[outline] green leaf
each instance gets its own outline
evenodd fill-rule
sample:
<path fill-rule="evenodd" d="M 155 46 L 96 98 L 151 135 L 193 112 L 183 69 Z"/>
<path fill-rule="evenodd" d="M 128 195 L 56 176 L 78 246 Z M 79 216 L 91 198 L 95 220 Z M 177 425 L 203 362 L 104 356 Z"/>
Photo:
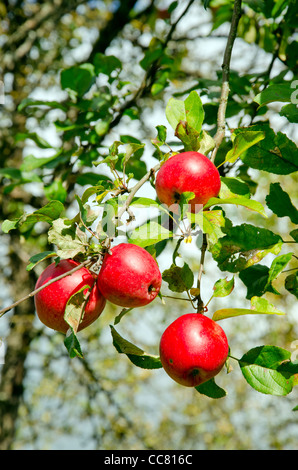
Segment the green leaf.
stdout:
<path fill-rule="evenodd" d="M 183 121 L 181 120 L 177 125 L 175 132 L 175 136 L 179 139 L 180 139 L 184 146 L 184 150 L 187 151 L 197 151 L 198 149 L 198 140 L 200 133 L 194 129 L 189 125 L 187 121 Z"/>
<path fill-rule="evenodd" d="M 191 223 L 195 223 L 201 228 L 202 232 L 208 234 L 208 241 L 211 245 L 217 243 L 218 239 L 224 236 L 226 232 L 228 232 L 232 225 L 229 219 L 225 218 L 224 214 L 222 210 L 211 210 L 207 211 L 201 211 L 195 214 L 187 212 L 187 216 Z"/>
<path fill-rule="evenodd" d="M 162 279 L 167 282 L 170 290 L 174 292 L 183 292 L 188 290 L 192 288 L 194 280 L 194 275 L 186 262 L 183 267 L 176 266 L 175 264 L 172 264 L 170 268 L 166 270 L 162 273 Z"/>
<path fill-rule="evenodd" d="M 64 319 L 71 329 L 75 335 L 78 331 L 79 325 L 83 319 L 86 302 L 90 294 L 90 285 L 85 285 L 72 295 L 67 302 L 64 314 Z"/>
<path fill-rule="evenodd" d="M 214 285 L 213 289 L 214 293 L 213 292 L 213 297 L 224 297 L 230 295 L 234 288 L 234 277 L 232 277 L 231 280 L 227 280 L 227 278 L 223 279 L 219 279 Z"/>
<path fill-rule="evenodd" d="M 120 335 L 112 325 L 110 325 L 113 340 L 113 344 L 116 349 L 119 353 L 123 353 L 127 355 L 128 359 L 135 365 L 141 368 L 146 369 L 155 369 L 162 368 L 162 365 L 160 361 L 159 356 L 150 355 L 146 353 L 141 349 L 125 339 Z"/>
<path fill-rule="evenodd" d="M 21 171 L 19 169 L 13 168 L 0 168 L 0 175 L 1 175 L 6 178 L 10 179 L 17 180 L 21 179 L 22 175 Z"/>
<path fill-rule="evenodd" d="M 139 208 L 145 207 L 149 208 L 151 207 L 159 209 L 162 207 L 160 203 L 153 199 L 144 197 L 134 197 L 131 202 L 130 206 L 141 207 Z"/>
<path fill-rule="evenodd" d="M 284 134 L 280 132 L 276 134 L 270 127 L 268 123 L 260 123 L 250 127 L 250 130 L 255 131 L 260 131 L 265 133 L 265 138 L 252 147 L 247 149 L 245 152 L 240 155 L 241 160 L 250 167 L 252 168 L 269 172 L 276 174 L 289 174 L 298 170 L 298 150 L 296 144 L 292 141 Z M 233 132 L 237 133 L 240 132 L 238 128 Z"/>
<path fill-rule="evenodd" d="M 167 68 L 165 69 L 160 69 L 156 76 L 156 79 L 151 88 L 151 92 L 152 96 L 155 96 L 162 92 L 169 84 L 169 79 L 168 81 L 169 75 L 169 69 Z"/>
<path fill-rule="evenodd" d="M 118 324 L 126 314 L 130 312 L 130 311 L 134 309 L 132 308 L 123 308 L 119 314 L 115 317 L 114 321 L 114 325 Z"/>
<path fill-rule="evenodd" d="M 195 387 L 195 388 L 199 393 L 207 396 L 210 398 L 217 399 L 225 397 L 227 393 L 224 389 L 220 387 L 216 384 L 214 379 L 213 378 L 208 381 L 203 383 L 200 385 Z"/>
<path fill-rule="evenodd" d="M 72 155 L 72 152 L 68 152 L 64 153 L 60 150 L 54 155 L 50 157 L 36 157 L 33 155 L 29 155 L 25 157 L 22 164 L 20 168 L 23 172 L 35 170 L 37 168 L 54 168 L 58 165 L 68 163 Z"/>
<path fill-rule="evenodd" d="M 194 200 L 195 195 L 194 193 L 189 191 L 190 192 L 184 192 L 180 194 L 179 204 L 180 212 L 180 220 L 184 220 L 183 219 L 188 211 L 189 209 L 189 203 L 193 198 Z"/>
<path fill-rule="evenodd" d="M 231 138 L 233 142 L 233 146 L 231 150 L 227 154 L 224 163 L 227 162 L 234 163 L 246 150 L 255 145 L 259 142 L 265 138 L 265 133 L 261 131 L 257 131 L 243 130 L 241 129 L 240 133 L 236 134 L 232 134 Z"/>
<path fill-rule="evenodd" d="M 126 164 L 125 169 L 126 175 L 132 174 L 133 176 L 136 180 L 140 180 L 147 172 L 147 168 L 146 163 L 138 158 L 137 159 L 135 154 L 134 158 L 130 159 Z M 116 169 L 118 169 L 117 166 L 116 164 Z"/>
<path fill-rule="evenodd" d="M 29 259 L 29 263 L 26 268 L 27 271 L 29 271 L 33 269 L 38 263 L 52 257 L 57 256 L 57 253 L 53 251 L 45 251 L 34 255 Z"/>
<path fill-rule="evenodd" d="M 64 187 L 62 181 L 59 179 L 55 179 L 50 185 L 44 186 L 44 191 L 46 196 L 48 200 L 57 200 L 63 203 L 66 201 L 68 195 L 67 191 Z"/>
<path fill-rule="evenodd" d="M 143 151 L 145 144 L 131 142 L 126 145 L 126 149 L 123 160 L 122 161 L 123 166 L 126 165 L 129 160 L 134 154 L 140 150 L 142 150 Z"/>
<path fill-rule="evenodd" d="M 281 188 L 280 183 L 270 183 L 270 191 L 266 198 L 266 202 L 268 207 L 279 217 L 284 217 L 288 216 L 293 224 L 298 224 L 298 211 L 294 205 L 293 205 L 289 195 Z"/>
<path fill-rule="evenodd" d="M 106 182 L 106 181 L 110 181 L 109 177 L 105 175 L 100 174 L 91 172 L 86 172 L 77 176 L 76 181 L 76 183 L 82 186 L 89 185 L 94 186 L 101 182 L 102 180 Z"/>
<path fill-rule="evenodd" d="M 116 57 L 112 55 L 107 56 L 107 55 L 101 53 L 97 53 L 94 58 L 93 62 L 95 70 L 96 76 L 100 73 L 110 76 L 113 71 L 115 70 L 120 71 L 122 68 L 122 64 L 120 60 Z"/>
<path fill-rule="evenodd" d="M 75 199 L 77 200 L 79 207 L 79 212 L 71 222 L 75 222 L 84 230 L 86 226 L 90 227 L 98 217 L 98 213 L 92 210 L 88 204 L 83 204 L 83 203 L 80 198 L 76 195 L 75 194 Z M 82 225 L 82 221 L 83 223 L 83 228 Z"/>
<path fill-rule="evenodd" d="M 101 137 L 102 136 L 104 136 L 108 131 L 109 130 L 110 120 L 99 120 L 96 124 L 94 129 L 95 129 L 96 134 Z"/>
<path fill-rule="evenodd" d="M 292 253 L 287 254 L 278 256 L 273 261 L 270 268 L 266 266 L 260 265 L 252 266 L 240 272 L 239 276 L 242 281 L 247 287 L 247 294 L 246 298 L 250 299 L 251 297 L 256 296 L 262 296 L 266 291 L 279 295 L 279 293 L 272 285 L 273 280 L 279 275 L 288 263 L 292 257 Z"/>
<path fill-rule="evenodd" d="M 66 112 L 67 111 L 67 107 L 56 101 L 35 100 L 31 98 L 24 98 L 18 106 L 18 111 L 20 112 L 27 107 L 32 106 L 37 107 L 41 106 L 45 106 L 56 109 L 60 109 Z"/>
<path fill-rule="evenodd" d="M 297 272 L 287 276 L 285 280 L 285 288 L 298 299 L 298 270 Z"/>
<path fill-rule="evenodd" d="M 14 229 L 18 228 L 18 223 L 20 219 L 15 220 L 11 220 L 7 219 L 5 220 L 4 220 L 1 226 L 3 233 L 7 233 Z"/>
<path fill-rule="evenodd" d="M 267 299 L 255 296 L 251 299 L 251 310 L 255 311 L 259 313 L 270 314 L 285 315 L 285 313 L 276 308 L 273 304 L 270 303 Z"/>
<path fill-rule="evenodd" d="M 262 204 L 258 201 L 250 199 L 250 194 L 248 185 L 238 178 L 222 177 L 221 180 L 221 187 L 219 195 L 217 198 L 210 198 L 208 202 L 204 207 L 204 209 L 208 208 L 214 205 L 228 204 L 239 205 L 247 208 L 248 209 L 259 213 L 265 217 L 267 217 L 265 210 Z"/>
<path fill-rule="evenodd" d="M 74 225 L 69 225 L 68 219 L 59 218 L 53 222 L 52 226 L 48 233 L 48 241 L 54 244 L 58 247 L 57 254 L 60 258 L 64 259 L 71 258 L 75 258 L 79 254 L 85 254 L 88 248 L 88 244 L 86 234 Z"/>
<path fill-rule="evenodd" d="M 277 293 L 268 287 L 269 267 L 262 265 L 254 265 L 256 266 L 251 266 L 243 270 L 239 273 L 239 277 L 244 284 L 247 288 L 247 293 L 246 298 L 250 299 L 254 296 L 261 296 L 267 291 Z"/>
<path fill-rule="evenodd" d="M 291 231 L 290 234 L 293 239 L 297 242 L 298 242 L 298 229 L 295 229 Z"/>
<path fill-rule="evenodd" d="M 273 102 L 291 102 L 291 97 L 293 90 L 291 87 L 291 82 L 287 82 L 269 85 L 267 88 L 257 95 L 255 96 L 254 101 L 259 104 L 259 108 Z"/>
<path fill-rule="evenodd" d="M 150 198 L 142 197 L 134 197 L 131 202 L 130 206 L 138 208 L 142 208 L 147 211 L 148 216 L 150 216 L 150 210 L 153 209 L 157 209 L 161 212 L 165 214 L 167 217 L 166 221 L 170 215 L 168 208 L 163 204 L 161 204 L 157 201 Z M 153 222 L 152 220 L 151 223 Z"/>
<path fill-rule="evenodd" d="M 80 345 L 79 341 L 76 335 L 72 330 L 71 327 L 64 340 L 64 344 L 66 348 L 68 351 L 70 358 L 79 357 L 79 358 L 83 358 L 83 354 Z"/>
<path fill-rule="evenodd" d="M 201 130 L 202 124 L 204 120 L 204 111 L 203 107 L 202 102 L 197 92 L 192 91 L 186 99 L 185 102 L 171 97 L 166 107 L 166 116 L 169 123 L 175 131 L 178 124 L 182 121 L 187 122 L 188 126 L 193 129 L 199 133 Z"/>
<path fill-rule="evenodd" d="M 156 127 L 158 135 L 158 140 L 159 138 L 160 143 L 164 143 L 166 142 L 167 134 L 167 130 L 166 126 L 162 125 L 160 125 L 156 126 Z"/>
<path fill-rule="evenodd" d="M 146 247 L 157 243 L 163 240 L 169 239 L 173 237 L 173 232 L 164 227 L 158 223 L 154 221 L 148 221 L 148 222 L 135 229 L 128 234 L 128 242 L 135 244 L 142 247 Z"/>
<path fill-rule="evenodd" d="M 162 42 L 162 41 L 155 37 L 154 36 L 150 43 L 148 49 L 146 50 L 144 58 L 140 61 L 140 65 L 146 72 L 152 64 L 160 59 L 164 53 L 164 46 Z"/>
<path fill-rule="evenodd" d="M 33 140 L 40 148 L 45 149 L 54 148 L 48 142 L 36 133 L 17 133 L 15 137 L 15 141 L 18 142 L 27 139 Z"/>
<path fill-rule="evenodd" d="M 277 396 L 283 396 L 287 395 L 292 391 L 294 380 L 294 374 L 298 374 L 298 365 L 295 366 L 290 360 L 291 356 L 290 352 L 278 347 L 272 346 L 261 346 L 252 349 L 242 356 L 239 362 L 242 373 L 247 383 L 260 393 L 269 394 Z"/>
<path fill-rule="evenodd" d="M 222 271 L 237 272 L 241 271 L 259 262 L 269 253 L 277 254 L 280 252 L 282 244 L 282 238 L 267 229 L 257 227 L 245 223 L 240 225 L 232 227 L 226 235 L 218 240 L 215 244 L 210 247 L 210 251 L 214 259 L 218 264 L 218 266 Z"/>
<path fill-rule="evenodd" d="M 220 191 L 218 197 L 221 199 L 227 199 L 233 197 L 239 196 L 243 197 L 250 198 L 250 192 L 248 184 L 243 181 L 242 179 L 234 177 L 221 177 L 221 186 Z"/>
<path fill-rule="evenodd" d="M 285 315 L 285 313 L 279 310 L 270 303 L 265 299 L 257 297 L 253 297 L 251 300 L 251 309 L 239 308 L 232 308 L 220 309 L 215 312 L 211 318 L 215 321 L 219 321 L 227 318 L 231 318 L 239 316 L 248 315 L 257 315 L 261 314 L 274 315 L 272 314 L 279 315 Z"/>
<path fill-rule="evenodd" d="M 58 201 L 50 201 L 49 203 L 40 209 L 30 214 L 24 214 L 19 218 L 13 221 L 5 220 L 2 225 L 2 232 L 7 233 L 13 229 L 19 229 L 23 232 L 29 229 L 33 225 L 38 222 L 46 222 L 52 224 L 60 215 L 64 208 L 63 204 Z"/>
<path fill-rule="evenodd" d="M 204 7 L 207 11 L 207 8 L 210 2 L 210 0 L 204 0 Z"/>
<path fill-rule="evenodd" d="M 275 258 L 272 263 L 268 274 L 268 279 L 266 287 L 275 279 L 277 278 L 277 277 L 283 270 L 292 258 L 292 253 L 286 253 L 288 254 L 281 255 Z"/>
<path fill-rule="evenodd" d="M 196 150 L 204 155 L 207 155 L 215 146 L 215 142 L 211 135 L 204 130 L 203 129 L 200 133 L 197 143 L 196 148 Z"/>
<path fill-rule="evenodd" d="M 246 207 L 247 209 L 260 213 L 262 216 L 267 217 L 263 206 L 260 202 L 255 200 L 249 199 L 246 197 L 237 196 L 235 197 L 223 199 L 213 197 L 209 199 L 208 203 L 204 206 L 204 210 L 212 206 L 226 204 Z"/>
<path fill-rule="evenodd" d="M 279 112 L 280 116 L 283 116 L 287 118 L 289 122 L 294 123 L 298 123 L 298 113 L 297 104 L 291 104 L 288 104 L 282 107 L 281 111 Z"/>
<path fill-rule="evenodd" d="M 96 78 L 94 67 L 92 64 L 87 63 L 77 66 L 73 66 L 61 72 L 61 83 L 62 89 L 69 89 L 73 91 L 81 98 L 91 87 L 95 81 L 95 76 Z"/>

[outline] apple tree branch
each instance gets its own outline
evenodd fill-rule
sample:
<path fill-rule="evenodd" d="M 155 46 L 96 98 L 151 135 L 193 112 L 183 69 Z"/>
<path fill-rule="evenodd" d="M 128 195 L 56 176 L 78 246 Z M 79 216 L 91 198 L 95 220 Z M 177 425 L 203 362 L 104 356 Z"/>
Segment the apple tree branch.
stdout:
<path fill-rule="evenodd" d="M 225 136 L 225 120 L 228 98 L 230 90 L 229 86 L 230 68 L 231 57 L 234 44 L 237 34 L 237 30 L 242 11 L 241 12 L 241 8 L 242 0 L 235 0 L 231 23 L 230 29 L 225 49 L 222 67 L 222 83 L 221 94 L 217 118 L 217 131 L 214 138 L 215 142 L 215 146 L 212 153 L 211 157 L 211 161 L 214 162 L 217 152 Z"/>
<path fill-rule="evenodd" d="M 226 118 L 226 111 L 229 93 L 230 91 L 229 85 L 230 69 L 230 65 L 233 47 L 237 34 L 237 30 L 242 11 L 241 8 L 242 0 L 235 0 L 231 23 L 230 29 L 224 53 L 222 68 L 222 81 L 221 94 L 217 118 L 217 131 L 214 138 L 215 142 L 215 146 L 212 152 L 211 161 L 214 163 L 217 152 L 225 136 Z M 197 313 L 204 313 L 204 304 L 201 295 L 201 280 L 204 268 L 205 255 L 208 245 L 207 235 L 204 232 L 201 253 L 201 257 L 198 277 L 197 282 L 197 288 L 199 289 L 199 293 L 197 297 Z"/>

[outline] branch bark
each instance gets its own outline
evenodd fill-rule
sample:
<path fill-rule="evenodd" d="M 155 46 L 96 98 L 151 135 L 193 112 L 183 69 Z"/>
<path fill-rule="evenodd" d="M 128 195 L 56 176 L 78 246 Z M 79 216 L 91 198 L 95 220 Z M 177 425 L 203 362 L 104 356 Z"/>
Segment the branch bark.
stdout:
<path fill-rule="evenodd" d="M 225 49 L 222 67 L 222 83 L 221 94 L 217 118 L 217 131 L 214 138 L 215 142 L 215 146 L 212 153 L 211 157 L 211 161 L 214 162 L 218 150 L 225 136 L 226 119 L 225 118 L 228 99 L 230 90 L 229 85 L 230 69 L 230 65 L 232 53 L 233 48 L 237 33 L 238 24 L 241 17 L 241 10 L 242 0 L 235 0 L 233 12 L 230 29 Z"/>
<path fill-rule="evenodd" d="M 55 2 L 46 2 L 37 12 L 32 18 L 30 18 L 20 25 L 17 30 L 12 32 L 7 40 L 2 47 L 1 53 L 2 73 L 7 69 L 11 72 L 15 70 L 15 64 L 28 54 L 37 39 L 43 36 L 45 26 L 48 26 L 50 19 L 54 25 L 65 14 L 74 9 L 79 5 L 86 2 L 83 0 L 74 0 L 68 1 L 62 0 L 58 0 Z"/>
<path fill-rule="evenodd" d="M 241 17 L 241 10 L 242 0 L 235 0 L 231 23 L 230 29 L 225 49 L 222 67 L 222 83 L 221 94 L 217 118 L 217 131 L 214 138 L 215 142 L 215 146 L 212 152 L 211 161 L 214 162 L 218 150 L 225 136 L 226 118 L 226 111 L 230 89 L 229 87 L 230 67 L 232 52 L 237 33 L 238 24 Z M 204 266 L 205 256 L 208 246 L 207 234 L 203 234 L 203 241 L 201 251 L 201 256 L 200 265 L 197 283 L 197 287 L 199 290 L 199 294 L 197 298 L 197 313 L 203 313 L 204 309 L 204 304 L 201 295 L 201 282 Z"/>
<path fill-rule="evenodd" d="M 88 58 L 83 60 L 92 63 L 97 52 L 104 52 L 111 43 L 114 38 L 116 37 L 126 24 L 130 22 L 130 14 L 132 10 L 137 2 L 137 0 L 127 0 L 119 2 L 119 7 L 114 14 L 112 18 L 101 31 L 98 39 L 93 46 L 93 48 Z"/>

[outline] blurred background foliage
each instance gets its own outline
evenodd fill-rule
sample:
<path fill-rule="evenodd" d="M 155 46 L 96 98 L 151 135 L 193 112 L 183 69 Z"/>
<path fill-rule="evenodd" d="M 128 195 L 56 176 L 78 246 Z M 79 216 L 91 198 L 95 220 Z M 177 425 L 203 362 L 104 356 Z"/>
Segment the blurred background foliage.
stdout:
<path fill-rule="evenodd" d="M 93 163 L 114 140 L 130 135 L 146 143 L 145 152 L 134 164 L 133 172 L 138 179 L 152 166 L 154 149 L 150 142 L 156 135 L 155 125 L 166 125 L 165 106 L 170 96 L 182 97 L 195 89 L 201 95 L 205 111 L 205 128 L 214 135 L 221 81 L 221 65 L 234 3 L 226 0 L 174 2 L 158 0 L 90 1 L 74 0 L 32 1 L 8 0 L 0 2 L 0 77 L 4 84 L 5 102 L 0 108 L 0 221 L 40 208 L 51 199 L 59 199 L 72 214 L 74 195 L 95 183 Z M 262 395 L 248 387 L 239 370 L 220 375 L 219 384 L 229 392 L 225 399 L 213 400 L 173 383 L 161 370 L 147 371 L 134 367 L 124 355 L 117 354 L 112 344 L 109 326 L 119 310 L 110 304 L 98 321 L 80 334 L 81 345 L 85 354 L 85 359 L 69 359 L 61 335 L 45 329 L 35 317 L 33 301 L 29 299 L 0 319 L 0 333 L 6 352 L 1 371 L 0 396 L 0 449 L 297 449 L 297 415 L 292 410 L 297 404 L 297 396 L 277 397 Z M 259 108 L 253 99 L 266 85 L 291 80 L 297 75 L 297 11 L 294 1 L 243 1 L 243 12 L 233 53 L 227 119 L 229 129 L 268 119 L 274 131 L 281 131 L 297 143 L 297 109 L 294 105 L 275 102 Z M 26 272 L 29 256 L 47 249 L 47 228 L 41 224 L 28 234 L 1 233 L 1 301 L 4 306 L 32 291 L 42 266 Z M 289 349 L 298 336 L 294 297 L 288 294 L 280 277 L 278 307 L 288 313 L 288 317 L 258 318 L 241 317 L 223 322 L 235 355 L 239 357 L 251 347 L 263 344 L 274 344 Z M 176 316 L 189 311 L 188 302 L 166 299 L 165 306 L 158 302 L 143 309 L 134 309 L 121 324 L 121 335 L 153 354 L 158 354 L 158 340 L 164 329 Z M 278 182 L 292 195 L 297 196 L 297 173 L 283 176 L 236 166 L 226 169 L 232 174 L 241 174 L 259 201 L 264 202 L 271 182 Z M 268 210 L 269 218 L 260 222 L 286 239 L 295 226 L 288 217 L 280 219 Z M 248 292 L 239 279 L 232 296 L 212 302 L 212 309 L 228 306 L 243 306 Z M 211 296 L 213 284 L 220 276 L 212 257 L 206 261 L 203 285 L 205 300 Z M 92 93 L 83 98 L 84 89 L 75 88 L 73 66 L 79 66 L 88 86 L 94 71 L 97 76 Z M 193 270 L 197 268 L 191 246 L 184 245 L 183 255 Z M 60 105 L 34 107 L 26 106 L 25 100 L 58 101 Z M 245 211 L 245 221 L 255 223 L 261 216 Z M 228 138 L 218 153 L 217 159 L 223 158 L 230 145 Z M 159 260 L 161 267 L 168 254 L 166 248 Z M 65 90 L 70 88 L 74 93 L 72 102 Z M 242 221 L 243 214 L 240 209 L 236 215 Z M 104 58 L 113 55 L 112 63 Z"/>

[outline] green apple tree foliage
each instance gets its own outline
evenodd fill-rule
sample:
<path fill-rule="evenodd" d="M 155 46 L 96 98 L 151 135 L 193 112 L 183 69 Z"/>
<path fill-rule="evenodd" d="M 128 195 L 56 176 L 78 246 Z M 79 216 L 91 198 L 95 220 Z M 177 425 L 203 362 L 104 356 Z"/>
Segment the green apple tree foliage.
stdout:
<path fill-rule="evenodd" d="M 280 295 L 298 296 L 297 262 L 298 218 L 295 197 L 275 179 L 279 175 L 295 177 L 298 167 L 298 154 L 295 140 L 285 132 L 273 128 L 271 117 L 275 114 L 284 119 L 292 129 L 297 123 L 297 43 L 294 38 L 296 12 L 293 1 L 244 2 L 204 1 L 204 8 L 212 17 L 212 36 L 224 23 L 229 25 L 221 68 L 208 77 L 200 73 L 200 66 L 196 63 L 196 74 L 192 75 L 183 69 L 182 55 L 177 54 L 175 33 L 195 1 L 185 2 L 184 8 L 179 8 L 179 2 L 172 2 L 165 15 L 163 34 L 154 36 L 143 50 L 138 64 L 140 75 L 126 69 L 121 53 L 95 52 L 86 61 L 61 68 L 59 82 L 64 99 L 37 99 L 28 95 L 18 103 L 17 114 L 24 120 L 33 118 L 40 122 L 49 122 L 52 111 L 59 117 L 54 120 L 57 139 L 46 139 L 25 127 L 14 135 L 15 146 L 30 141 L 38 148 L 49 152 L 40 156 L 23 154 L 17 166 L 8 158 L 0 169 L 3 199 L 30 184 L 41 186 L 43 194 L 18 214 L 6 213 L 1 228 L 3 233 L 13 237 L 15 246 L 22 240 L 30 245 L 31 256 L 25 272 L 29 277 L 40 263 L 69 258 L 97 269 L 105 253 L 113 243 L 121 239 L 146 248 L 158 261 L 167 248 L 173 252 L 162 274 L 164 288 L 155 302 L 163 303 L 163 292 L 170 291 L 173 297 L 182 295 L 194 311 L 207 315 L 224 325 L 229 319 L 246 315 L 280 315 L 286 318 L 286 314 L 265 297 L 267 293 L 273 294 L 277 304 Z M 210 199 L 200 212 L 193 214 L 187 210 L 187 203 L 193 196 L 191 192 L 183 195 L 178 216 L 170 212 L 154 196 L 154 177 L 163 162 L 173 154 L 188 150 L 200 151 L 211 159 L 221 173 L 221 189 L 218 197 Z M 237 364 L 248 384 L 261 393 L 282 396 L 289 394 L 298 383 L 298 362 L 291 360 L 291 352 L 277 345 L 257 345 L 236 358 L 230 343 L 230 357 L 225 369 L 229 372 Z M 124 355 L 137 367 L 148 369 L 162 368 L 159 357 L 141 349 L 136 335 L 135 344 L 121 336 L 116 324 L 129 321 L 129 309 L 120 309 L 109 329 L 116 353 Z M 239 39 L 258 46 L 272 57 L 268 68 L 259 73 L 243 72 L 240 76 L 233 68 L 233 48 Z M 142 109 L 148 100 L 164 103 L 163 116 L 168 123 L 156 122 L 154 132 L 140 136 L 138 132 L 118 135 L 118 126 L 126 119 L 136 123 L 143 120 Z M 242 308 L 226 308 L 212 310 L 212 299 L 232 295 L 236 280 L 242 283 L 248 291 Z M 201 283 L 208 257 L 217 263 L 218 274 L 211 298 L 205 298 Z M 64 344 L 73 360 L 89 353 L 81 350 L 79 334 L 71 327 Z M 264 172 L 273 180 L 263 202 L 256 198 L 258 183 L 252 175 Z M 281 220 L 289 218 L 292 228 L 286 237 L 268 227 L 267 220 L 270 214 Z M 197 387 L 197 391 L 212 398 L 224 397 L 227 393 L 212 380 Z M 194 243 L 199 268 L 194 272 L 181 254 L 183 243 Z M 1 316 L 34 296 L 33 290 L 1 311 Z M 44 249 L 35 252 L 34 243 L 41 233 L 44 238 Z M 72 298 L 68 306 L 74 316 L 77 299 Z M 251 212 L 258 214 L 258 225 L 249 222 Z M 276 289 L 275 282 L 282 279 L 283 295 Z M 150 196 L 144 196 L 143 190 L 150 185 Z M 277 74 L 273 72 L 275 63 L 279 65 Z M 135 13 L 135 24 L 142 19 Z M 232 207 L 233 217 L 226 215 Z M 68 309 L 64 318 L 70 318 Z M 137 213 L 146 215 L 138 219 Z"/>

